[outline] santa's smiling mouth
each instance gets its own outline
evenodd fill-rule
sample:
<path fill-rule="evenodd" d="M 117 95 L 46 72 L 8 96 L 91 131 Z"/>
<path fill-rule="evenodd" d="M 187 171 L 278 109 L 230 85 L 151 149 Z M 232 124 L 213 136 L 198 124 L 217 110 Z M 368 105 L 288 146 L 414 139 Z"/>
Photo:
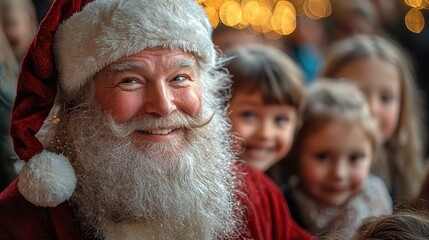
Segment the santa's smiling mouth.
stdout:
<path fill-rule="evenodd" d="M 160 135 L 167 135 L 171 133 L 176 130 L 178 129 L 155 129 L 153 130 L 138 130 L 139 133 L 147 134 Z"/>
<path fill-rule="evenodd" d="M 135 140 L 140 141 L 140 140 L 147 141 L 168 141 L 176 138 L 182 135 L 178 133 L 181 133 L 183 129 L 179 128 L 165 128 L 163 129 L 140 130 L 136 130 L 134 136 Z"/>

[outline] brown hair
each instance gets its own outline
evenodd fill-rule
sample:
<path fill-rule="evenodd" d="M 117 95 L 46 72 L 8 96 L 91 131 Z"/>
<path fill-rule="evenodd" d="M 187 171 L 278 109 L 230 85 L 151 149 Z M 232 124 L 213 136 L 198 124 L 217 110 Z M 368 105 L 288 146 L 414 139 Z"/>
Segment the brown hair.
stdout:
<path fill-rule="evenodd" d="M 293 106 L 298 110 L 298 114 L 302 112 L 305 96 L 305 87 L 302 78 L 302 74 L 300 69 L 286 53 L 272 47 L 261 45 L 247 45 L 249 46 L 238 47 L 230 50 L 228 56 L 231 59 L 227 62 L 226 66 L 232 78 L 233 92 L 232 98 L 234 98 L 234 93 L 240 91 L 248 93 L 253 93 L 260 90 L 264 102 L 268 104 L 285 104 Z"/>
<path fill-rule="evenodd" d="M 422 185 L 422 187 L 420 191 L 419 197 L 424 199 L 428 201 L 429 201 L 429 171 Z"/>
<path fill-rule="evenodd" d="M 374 239 L 374 240 L 378 239 L 413 240 L 425 240 L 429 239 L 429 217 L 427 213 L 408 210 L 405 210 L 394 214 L 373 218 L 367 219 L 359 228 L 352 240 Z"/>

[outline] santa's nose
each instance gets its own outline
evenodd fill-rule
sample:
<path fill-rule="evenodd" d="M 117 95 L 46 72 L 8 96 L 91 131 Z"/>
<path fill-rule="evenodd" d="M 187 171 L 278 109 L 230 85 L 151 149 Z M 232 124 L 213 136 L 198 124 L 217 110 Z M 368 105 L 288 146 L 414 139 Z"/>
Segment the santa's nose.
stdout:
<path fill-rule="evenodd" d="M 176 110 L 177 108 L 174 102 L 174 97 L 170 90 L 168 84 L 163 81 L 147 86 L 146 93 L 143 100 L 143 105 L 145 113 L 150 114 L 161 116 L 166 116 Z"/>

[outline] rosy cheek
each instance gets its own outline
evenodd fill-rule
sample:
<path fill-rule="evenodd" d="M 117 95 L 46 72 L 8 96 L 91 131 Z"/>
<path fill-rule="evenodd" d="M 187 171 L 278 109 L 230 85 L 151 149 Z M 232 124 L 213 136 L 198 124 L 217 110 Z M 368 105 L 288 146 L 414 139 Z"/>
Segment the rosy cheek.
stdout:
<path fill-rule="evenodd" d="M 111 115 L 116 123 L 120 124 L 126 122 L 136 115 L 139 110 L 141 106 L 141 98 L 134 96 L 130 94 L 123 93 L 121 94 L 107 94 L 101 95 L 96 98 L 100 105 L 103 111 Z"/>
<path fill-rule="evenodd" d="M 294 136 L 292 130 L 289 130 L 289 131 L 282 134 L 283 139 L 281 140 L 280 140 L 282 145 L 281 147 L 285 153 L 284 152 L 285 156 L 289 151 L 293 142 L 294 138 Z"/>
<path fill-rule="evenodd" d="M 318 172 L 315 172 L 307 170 L 308 171 L 303 171 L 306 173 L 302 174 L 302 179 L 304 183 L 305 181 L 305 185 L 310 186 L 316 186 L 319 181 L 319 177 L 317 173 Z"/>
<path fill-rule="evenodd" d="M 356 192 L 360 191 L 361 188 L 368 175 L 369 174 L 364 173 L 360 173 L 353 176 L 352 181 L 353 190 Z"/>
<path fill-rule="evenodd" d="M 194 88 L 190 88 L 185 90 L 176 92 L 174 97 L 176 104 L 178 108 L 179 109 L 190 116 L 194 116 L 193 117 L 197 116 L 200 110 L 201 106 L 201 95 L 199 89 Z"/>
<path fill-rule="evenodd" d="M 388 121 L 390 126 L 393 130 L 397 128 L 399 117 L 399 109 L 397 108 L 393 110 L 392 111 L 387 117 L 387 121 Z"/>
<path fill-rule="evenodd" d="M 252 126 L 249 126 L 249 125 L 238 120 L 236 120 L 233 124 L 234 128 L 233 126 L 232 131 L 236 133 L 240 138 L 246 142 L 250 140 L 250 136 L 252 135 L 253 130 Z"/>
<path fill-rule="evenodd" d="M 313 166 L 313 164 L 306 164 L 306 163 L 305 159 L 303 162 L 301 159 L 301 163 L 299 167 L 300 171 L 300 177 L 303 184 L 306 188 L 310 188 L 316 186 L 318 182 L 319 182 L 321 177 L 321 173 L 318 170 L 318 168 Z"/>

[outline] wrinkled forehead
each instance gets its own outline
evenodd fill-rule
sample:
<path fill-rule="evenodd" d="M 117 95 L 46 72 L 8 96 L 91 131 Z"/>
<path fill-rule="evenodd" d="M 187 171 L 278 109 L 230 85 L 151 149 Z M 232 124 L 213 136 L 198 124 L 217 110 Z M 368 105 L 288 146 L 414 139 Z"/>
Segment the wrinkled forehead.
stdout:
<path fill-rule="evenodd" d="M 149 48 L 137 53 L 130 56 L 123 57 L 116 61 L 110 64 L 104 68 L 98 73 L 105 72 L 110 73 L 135 71 L 146 70 L 150 69 L 153 71 L 166 71 L 163 69 L 161 69 L 157 66 L 164 66 L 166 70 L 173 71 L 180 71 L 188 71 L 192 72 L 197 76 L 200 70 L 199 60 L 195 54 L 191 53 L 178 49 L 174 50 L 170 49 L 166 49 L 161 47 L 156 47 L 154 48 Z"/>

